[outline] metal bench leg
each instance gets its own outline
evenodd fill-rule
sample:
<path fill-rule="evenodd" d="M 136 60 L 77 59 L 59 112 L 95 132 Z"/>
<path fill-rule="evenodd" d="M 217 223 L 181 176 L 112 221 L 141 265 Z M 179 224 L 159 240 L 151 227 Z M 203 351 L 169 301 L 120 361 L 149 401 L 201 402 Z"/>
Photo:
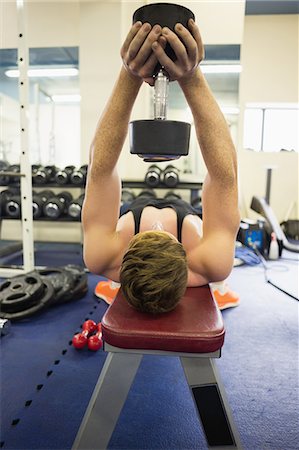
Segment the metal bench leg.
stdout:
<path fill-rule="evenodd" d="M 106 360 L 84 416 L 72 448 L 74 450 L 80 449 L 97 450 L 106 449 L 114 429 L 132 383 L 143 355 L 112 353 L 108 353 Z"/>
<path fill-rule="evenodd" d="M 209 448 L 218 450 L 223 449 L 227 450 L 232 449 L 242 449 L 238 432 L 234 423 L 233 419 L 222 383 L 215 364 L 211 358 L 196 358 L 180 357 L 181 361 L 189 387 L 192 393 L 196 408 L 200 418 Z"/>

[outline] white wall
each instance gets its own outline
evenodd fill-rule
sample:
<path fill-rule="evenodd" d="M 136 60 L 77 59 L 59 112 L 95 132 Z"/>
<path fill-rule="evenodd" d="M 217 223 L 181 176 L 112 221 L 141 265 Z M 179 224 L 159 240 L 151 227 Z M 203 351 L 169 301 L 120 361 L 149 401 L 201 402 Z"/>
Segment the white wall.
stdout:
<path fill-rule="evenodd" d="M 243 145 L 243 115 L 246 104 L 251 102 L 284 103 L 298 103 L 298 15 L 274 15 L 272 16 L 246 16 L 244 24 L 244 34 L 241 52 L 242 73 L 240 79 L 239 99 L 241 113 L 240 117 L 238 142 L 242 211 L 243 215 L 256 217 L 255 213 L 251 212 L 249 208 L 252 195 L 265 195 L 266 175 L 266 166 L 274 165 L 278 166 L 273 174 L 271 204 L 280 222 L 283 220 L 290 204 L 296 201 L 296 207 L 292 211 L 292 218 L 298 218 L 298 154 L 282 153 L 260 153 L 244 150 Z"/>

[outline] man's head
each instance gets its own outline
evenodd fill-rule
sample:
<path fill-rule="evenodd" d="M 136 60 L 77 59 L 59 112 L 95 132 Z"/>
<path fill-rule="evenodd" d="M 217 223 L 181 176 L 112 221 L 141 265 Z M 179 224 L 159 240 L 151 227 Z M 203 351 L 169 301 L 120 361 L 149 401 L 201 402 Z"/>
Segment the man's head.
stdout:
<path fill-rule="evenodd" d="M 128 302 L 139 311 L 153 313 L 159 313 L 171 311 L 176 306 L 186 289 L 188 272 L 186 254 L 182 244 L 177 241 L 173 236 L 166 232 L 162 231 L 147 231 L 138 234 L 133 237 L 125 254 L 123 260 L 120 273 L 120 279 L 123 293 Z"/>

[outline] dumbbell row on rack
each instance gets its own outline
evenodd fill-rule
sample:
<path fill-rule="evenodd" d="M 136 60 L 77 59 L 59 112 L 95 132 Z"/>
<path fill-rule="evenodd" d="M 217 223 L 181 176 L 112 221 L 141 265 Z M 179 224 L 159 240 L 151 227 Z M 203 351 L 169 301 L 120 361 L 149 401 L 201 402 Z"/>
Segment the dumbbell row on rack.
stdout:
<path fill-rule="evenodd" d="M 64 185 L 85 186 L 88 167 L 87 165 L 82 165 L 79 169 L 72 165 L 60 169 L 52 165 L 45 166 L 39 165 L 31 165 L 32 175 L 32 184 L 40 186 L 50 184 Z M 20 165 L 16 164 L 10 165 L 4 161 L 0 161 L 0 185 L 5 185 L 18 184 L 20 181 Z"/>
<path fill-rule="evenodd" d="M 179 170 L 175 167 L 169 164 L 163 171 L 159 166 L 155 165 L 151 165 L 148 169 L 145 178 L 145 182 L 149 187 L 153 188 L 159 186 L 161 183 L 165 185 L 170 188 L 174 188 L 178 185 L 179 181 Z"/>
<path fill-rule="evenodd" d="M 130 203 L 135 199 L 140 197 L 151 198 L 155 198 L 157 197 L 155 191 L 151 189 L 142 191 L 136 196 L 132 191 L 127 189 L 123 189 L 122 191 L 121 202 L 122 204 L 126 203 Z M 200 195 L 196 197 L 191 201 L 191 205 L 197 212 L 200 216 L 202 213 L 202 208 L 201 197 Z M 183 198 L 177 193 L 173 191 L 168 191 L 164 196 L 164 198 L 170 200 L 175 200 Z"/>
<path fill-rule="evenodd" d="M 65 191 L 55 194 L 50 190 L 46 190 L 38 192 L 33 191 L 32 203 L 33 213 L 33 219 L 45 218 L 55 220 L 63 217 L 74 220 L 80 220 L 81 216 L 81 211 L 84 198 L 84 193 L 74 200 L 73 197 L 69 192 Z M 0 193 L 0 206 L 1 218 L 21 218 L 21 199 L 19 190 L 15 189 L 6 189 Z"/>

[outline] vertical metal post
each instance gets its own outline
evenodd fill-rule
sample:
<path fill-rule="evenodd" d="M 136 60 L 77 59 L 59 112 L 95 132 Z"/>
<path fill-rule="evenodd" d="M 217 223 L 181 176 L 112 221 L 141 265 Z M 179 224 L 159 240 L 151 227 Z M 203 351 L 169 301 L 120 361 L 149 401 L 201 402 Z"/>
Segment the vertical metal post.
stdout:
<path fill-rule="evenodd" d="M 28 77 L 29 55 L 29 51 L 27 43 L 26 16 L 26 4 L 25 0 L 17 0 L 18 32 L 18 57 L 19 79 L 20 120 L 20 172 L 25 175 L 20 178 L 21 195 L 22 217 L 23 258 L 24 272 L 28 272 L 34 269 L 33 223 L 32 196 L 32 184 L 31 167 L 29 155 L 29 122 L 28 118 L 29 112 L 29 81 Z"/>
<path fill-rule="evenodd" d="M 265 199 L 268 205 L 270 204 L 270 200 L 271 184 L 272 171 L 272 167 L 268 167 L 267 170 L 266 188 L 266 194 Z"/>

